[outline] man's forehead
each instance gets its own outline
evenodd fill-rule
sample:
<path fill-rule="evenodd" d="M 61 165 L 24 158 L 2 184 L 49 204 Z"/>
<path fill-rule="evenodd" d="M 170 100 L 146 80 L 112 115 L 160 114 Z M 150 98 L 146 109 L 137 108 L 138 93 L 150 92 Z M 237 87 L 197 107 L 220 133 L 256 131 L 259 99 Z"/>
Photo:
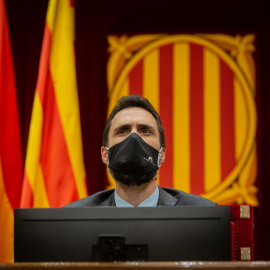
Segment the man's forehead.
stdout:
<path fill-rule="evenodd" d="M 124 122 L 134 120 L 139 120 L 145 123 L 156 123 L 156 120 L 152 114 L 148 111 L 142 108 L 138 107 L 129 107 L 131 108 L 126 108 L 122 110 L 117 113 L 116 114 L 112 120 L 112 124 L 118 123 L 116 124 L 123 124 L 120 122 Z"/>

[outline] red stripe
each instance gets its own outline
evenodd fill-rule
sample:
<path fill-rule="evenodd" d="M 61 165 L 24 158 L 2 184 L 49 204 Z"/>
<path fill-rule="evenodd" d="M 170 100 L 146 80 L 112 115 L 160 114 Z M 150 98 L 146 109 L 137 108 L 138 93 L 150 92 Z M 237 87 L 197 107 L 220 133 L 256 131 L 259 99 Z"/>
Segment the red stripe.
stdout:
<path fill-rule="evenodd" d="M 173 143 L 173 125 L 172 121 L 173 109 L 172 99 L 173 93 L 173 47 L 172 44 L 160 47 L 160 75 L 160 114 L 165 133 L 166 143 L 166 157 L 165 162 L 162 166 L 160 172 L 160 185 L 168 187 L 173 187 L 173 149 L 172 145 Z"/>
<path fill-rule="evenodd" d="M 32 208 L 34 206 L 33 203 L 33 190 L 32 190 L 30 185 L 28 176 L 26 172 L 25 171 L 24 177 L 22 193 L 21 201 L 20 206 L 22 208 Z"/>
<path fill-rule="evenodd" d="M 46 91 L 42 103 L 44 116 L 43 127 L 42 141 L 40 159 L 42 169 L 49 202 L 50 207 L 60 207 L 73 201 L 79 199 L 75 182 L 75 180 L 67 147 L 65 137 L 56 100 L 55 96 L 53 82 L 49 71 L 46 84 Z"/>
<path fill-rule="evenodd" d="M 0 156 L 5 189 L 11 205 L 13 209 L 19 207 L 21 191 L 23 170 L 20 135 L 20 131 L 17 101 L 12 55 L 9 34 L 8 23 L 4 3 L 1 2 L 0 27 L 0 95 Z"/>
<path fill-rule="evenodd" d="M 234 99 L 234 75 L 231 69 L 220 59 L 220 77 L 221 77 L 220 81 L 221 101 L 221 167 L 222 167 L 221 171 L 222 180 L 224 180 L 235 166 L 235 130 Z"/>
<path fill-rule="evenodd" d="M 129 94 L 131 95 L 136 94 L 142 96 L 143 94 L 143 63 L 141 59 L 133 68 L 130 72 L 129 75 Z"/>
<path fill-rule="evenodd" d="M 203 47 L 195 44 L 190 44 L 190 160 L 190 164 L 191 168 L 190 175 L 190 192 L 196 194 L 204 194 L 204 128 L 203 101 Z"/>
<path fill-rule="evenodd" d="M 39 71 L 36 90 L 37 91 L 39 95 L 41 100 L 43 100 L 47 85 L 45 84 L 47 84 L 46 80 L 49 75 L 47 74 L 49 71 L 49 62 L 51 47 L 51 33 L 47 22 L 46 20 L 45 24 L 43 40 L 42 49 L 39 66 Z"/>
<path fill-rule="evenodd" d="M 74 3 L 75 5 L 74 0 L 69 0 L 69 3 L 72 8 L 74 8 Z"/>

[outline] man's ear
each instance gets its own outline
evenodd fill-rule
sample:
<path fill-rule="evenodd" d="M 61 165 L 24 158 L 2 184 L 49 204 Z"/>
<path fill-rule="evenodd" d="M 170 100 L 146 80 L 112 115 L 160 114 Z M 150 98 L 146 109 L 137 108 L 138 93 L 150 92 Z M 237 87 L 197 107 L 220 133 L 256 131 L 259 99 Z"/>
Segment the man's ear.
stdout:
<path fill-rule="evenodd" d="M 164 147 L 163 146 L 161 153 L 160 164 L 164 163 L 165 159 L 166 152 L 166 148 Z"/>
<path fill-rule="evenodd" d="M 101 157 L 104 164 L 108 164 L 109 160 L 108 154 L 108 150 L 103 146 L 101 148 Z"/>

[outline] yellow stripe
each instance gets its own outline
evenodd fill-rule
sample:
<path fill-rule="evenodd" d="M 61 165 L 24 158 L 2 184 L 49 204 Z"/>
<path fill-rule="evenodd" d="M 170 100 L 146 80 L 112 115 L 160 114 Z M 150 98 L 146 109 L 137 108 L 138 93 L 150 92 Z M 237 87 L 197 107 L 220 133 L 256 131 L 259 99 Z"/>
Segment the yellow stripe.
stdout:
<path fill-rule="evenodd" d="M 246 109 L 247 107 L 245 103 L 245 97 L 243 97 L 243 88 L 242 90 L 239 84 L 239 82 L 235 77 L 234 82 L 234 97 L 235 101 L 234 105 L 235 117 L 235 150 L 236 160 L 237 162 L 242 153 L 245 146 L 247 136 L 248 128 L 248 121 L 247 117 L 248 113 Z"/>
<path fill-rule="evenodd" d="M 1 163 L 1 156 L 0 159 L 0 226 L 1 224 L 0 231 L 0 240 L 1 244 L 0 253 L 0 262 L 13 262 L 13 231 L 14 217 L 13 210 L 11 206 L 7 195 L 5 189 Z"/>
<path fill-rule="evenodd" d="M 66 140 L 69 154 L 78 192 L 80 198 L 87 196 L 85 185 L 85 172 L 84 168 L 81 129 L 79 107 L 79 103 L 77 91 L 77 87 L 76 70 L 74 58 L 74 9 L 69 4 L 69 0 L 62 0 L 58 2 L 57 14 L 56 12 L 53 28 L 50 64 L 50 68 L 58 106 Z"/>
<path fill-rule="evenodd" d="M 159 51 L 160 50 L 156 49 L 147 54 L 144 58 L 143 65 L 143 96 L 150 101 L 150 102 L 159 114 Z M 157 184 L 160 184 L 160 179 L 159 172 L 161 171 L 158 171 L 158 177 Z"/>
<path fill-rule="evenodd" d="M 205 149 L 204 154 L 205 171 L 204 178 L 205 178 L 204 183 L 205 190 L 206 192 L 217 185 L 218 185 L 221 179 L 220 156 L 220 93 L 219 88 L 220 90 L 219 62 L 218 57 L 209 50 L 204 49 L 204 139 L 205 143 L 204 145 Z"/>
<path fill-rule="evenodd" d="M 49 207 L 47 195 L 44 182 L 41 171 L 39 162 L 40 158 L 41 142 L 42 137 L 43 117 L 43 112 L 41 103 L 38 95 L 36 91 L 34 99 L 33 109 L 31 121 L 28 141 L 26 161 L 25 164 L 27 174 L 29 181 L 31 187 L 34 192 L 33 197 L 34 195 L 34 207 Z M 37 197 L 40 196 L 40 198 Z"/>
<path fill-rule="evenodd" d="M 123 82 L 123 84 L 119 90 L 120 91 L 112 91 L 110 96 L 109 97 L 108 112 L 108 116 L 109 116 L 113 108 L 121 97 L 124 96 L 128 96 L 129 94 L 129 80 L 128 75 Z"/>
<path fill-rule="evenodd" d="M 110 113 L 113 108 L 113 107 L 119 99 L 120 97 L 124 96 L 128 96 L 129 94 L 129 81 L 127 76 L 127 79 L 124 81 L 123 86 L 120 91 L 119 95 L 116 95 L 116 91 L 112 92 L 112 95 L 108 109 L 108 114 L 110 114 Z M 106 188 L 109 189 L 115 188 L 115 182 L 111 175 L 110 174 L 108 169 L 107 167 L 107 171 L 106 171 L 109 184 L 110 185 Z"/>
<path fill-rule="evenodd" d="M 189 110 L 190 110 L 189 103 L 189 90 L 190 86 L 189 81 L 190 76 L 189 71 L 189 47 L 187 43 L 177 43 L 174 45 L 173 82 L 173 138 L 173 182 L 174 188 L 182 190 L 189 193 L 190 189 L 190 141 L 189 126 L 190 122 L 189 115 L 190 115 Z"/>
<path fill-rule="evenodd" d="M 49 202 L 47 197 L 47 193 L 46 188 L 41 166 L 38 163 L 37 168 L 37 173 L 33 188 L 32 190 L 34 190 L 33 197 L 33 207 L 36 208 L 46 208 L 50 207 Z"/>
<path fill-rule="evenodd" d="M 143 63 L 143 96 L 150 101 L 150 102 L 156 110 L 158 113 L 159 111 L 159 51 L 157 48 L 145 56 Z"/>
<path fill-rule="evenodd" d="M 57 0 L 59 1 L 51 0 L 50 0 L 48 4 L 48 8 L 46 18 L 46 20 L 48 24 L 50 31 L 52 31 L 54 26 L 54 21 L 56 17 L 55 14 L 56 16 L 57 6 L 58 8 L 58 3 L 64 0 Z"/>
<path fill-rule="evenodd" d="M 116 100 L 117 102 L 120 98 L 120 97 L 124 96 L 128 96 L 129 94 L 129 78 L 127 77 L 123 84 L 121 91 L 121 93 L 119 95 L 118 99 Z M 114 106 L 116 103 L 115 101 Z"/>

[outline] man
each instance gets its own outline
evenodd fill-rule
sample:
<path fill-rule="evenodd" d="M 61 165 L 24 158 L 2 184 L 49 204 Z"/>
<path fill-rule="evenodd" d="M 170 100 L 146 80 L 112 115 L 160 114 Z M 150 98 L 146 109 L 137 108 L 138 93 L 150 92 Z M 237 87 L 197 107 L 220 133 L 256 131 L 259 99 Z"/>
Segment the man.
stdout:
<path fill-rule="evenodd" d="M 102 191 L 93 195 L 74 202 L 65 207 L 109 206 L 128 207 L 146 206 L 150 207 L 159 206 L 191 205 L 212 206 L 218 205 L 213 202 L 199 196 L 189 194 L 182 191 L 157 186 L 157 175 L 159 168 L 164 161 L 166 152 L 164 131 L 161 122 L 160 117 L 148 100 L 137 95 L 131 95 L 120 99 L 112 111 L 105 128 L 103 138 L 103 145 L 101 148 L 101 156 L 103 163 L 108 165 L 109 171 L 115 181 L 116 185 L 115 190 L 110 190 Z"/>

